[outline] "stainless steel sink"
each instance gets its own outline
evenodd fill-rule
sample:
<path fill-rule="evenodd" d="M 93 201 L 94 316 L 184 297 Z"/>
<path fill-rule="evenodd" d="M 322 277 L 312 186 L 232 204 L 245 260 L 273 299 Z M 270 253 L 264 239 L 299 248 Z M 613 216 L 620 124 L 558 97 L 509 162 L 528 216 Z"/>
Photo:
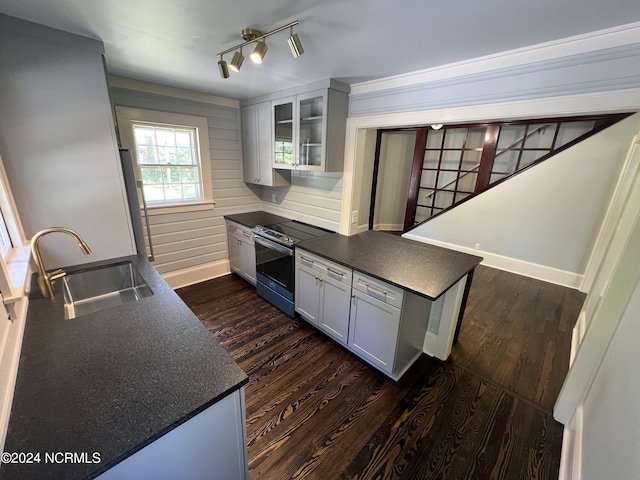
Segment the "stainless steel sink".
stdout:
<path fill-rule="evenodd" d="M 70 319 L 134 301 L 154 294 L 130 261 L 114 264 L 66 274 L 63 278 L 64 302 L 65 318 Z"/>

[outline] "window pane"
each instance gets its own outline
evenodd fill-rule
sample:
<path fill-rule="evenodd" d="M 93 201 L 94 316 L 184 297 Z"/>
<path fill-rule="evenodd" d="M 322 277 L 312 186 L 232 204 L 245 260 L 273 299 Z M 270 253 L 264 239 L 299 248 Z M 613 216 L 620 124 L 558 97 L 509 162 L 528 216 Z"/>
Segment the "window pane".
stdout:
<path fill-rule="evenodd" d="M 182 200 L 182 185 L 178 184 L 164 185 L 164 192 L 165 200 L 171 200 L 175 201 L 178 200 Z"/>
<path fill-rule="evenodd" d="M 468 131 L 466 140 L 465 149 L 469 149 L 476 148 L 482 149 L 484 144 L 485 128 L 470 128 Z"/>
<path fill-rule="evenodd" d="M 520 148 L 522 141 L 523 134 L 524 136 L 525 125 L 513 125 L 511 126 L 504 126 L 500 128 L 500 132 L 497 147 L 500 148 Z"/>
<path fill-rule="evenodd" d="M 197 169 L 194 167 L 181 167 L 182 175 L 182 181 L 186 183 L 189 182 L 198 182 L 198 178 Z"/>
<path fill-rule="evenodd" d="M 176 163 L 175 160 L 176 159 L 175 150 L 173 147 L 158 147 L 157 152 L 158 150 L 158 155 L 159 163 L 169 164 Z"/>
<path fill-rule="evenodd" d="M 155 140 L 154 129 L 145 127 L 135 126 L 134 128 L 135 140 L 137 145 L 154 145 L 156 144 Z"/>
<path fill-rule="evenodd" d="M 175 163 L 180 164 L 196 164 L 196 162 L 193 154 L 193 150 L 190 148 L 178 147 L 176 151 L 176 159 Z"/>
<path fill-rule="evenodd" d="M 548 153 L 547 151 L 540 151 L 534 150 L 532 151 L 523 151 L 523 153 L 520 162 L 520 169 L 527 165 L 540 158 Z"/>
<path fill-rule="evenodd" d="M 155 184 L 162 183 L 162 169 L 159 167 L 146 167 L 144 166 L 140 168 L 142 180 L 144 184 Z"/>
<path fill-rule="evenodd" d="M 595 125 L 595 121 L 588 121 L 586 122 L 565 122 L 561 124 L 555 147 L 557 148 L 562 146 L 593 129 Z"/>
<path fill-rule="evenodd" d="M 186 200 L 194 200 L 199 198 L 199 189 L 197 184 L 183 184 L 183 198 Z"/>
<path fill-rule="evenodd" d="M 175 146 L 175 137 L 173 129 L 161 128 L 156 128 L 156 134 L 157 144 L 160 146 Z"/>
<path fill-rule="evenodd" d="M 164 190 L 162 185 L 150 185 L 144 184 L 143 189 L 145 199 L 148 203 L 159 202 L 164 201 Z"/>
<path fill-rule="evenodd" d="M 441 168 L 451 170 L 458 170 L 462 151 L 458 150 L 459 151 L 443 151 L 442 154 Z"/>
<path fill-rule="evenodd" d="M 179 147 L 186 147 L 190 148 L 193 147 L 193 141 L 192 132 L 190 131 L 176 130 L 175 133 L 176 145 Z"/>
<path fill-rule="evenodd" d="M 426 170 L 423 170 L 421 176 L 420 187 L 424 187 L 433 188 L 435 185 L 437 171 Z"/>
<path fill-rule="evenodd" d="M 475 188 L 477 173 L 470 173 L 462 175 L 458 182 L 458 190 L 460 191 L 473 192 Z M 456 197 L 456 201 L 458 201 L 460 197 Z"/>
<path fill-rule="evenodd" d="M 537 148 L 550 149 L 552 144 L 555 133 L 555 124 L 534 124 L 529 126 L 527 137 L 525 141 L 525 149 Z"/>
<path fill-rule="evenodd" d="M 453 172 L 441 171 L 438 178 L 438 188 L 449 188 L 453 189 L 458 173 L 459 172 Z"/>
<path fill-rule="evenodd" d="M 440 156 L 440 150 L 426 150 L 424 156 L 423 167 L 428 168 L 437 168 Z"/>
<path fill-rule="evenodd" d="M 520 155 L 520 150 L 511 151 L 513 150 L 504 150 L 498 152 L 495 157 L 493 167 L 493 172 L 511 173 L 515 170 L 518 159 Z"/>
<path fill-rule="evenodd" d="M 166 167 L 165 170 L 164 168 L 165 172 L 164 179 L 165 177 L 165 183 L 181 183 L 181 179 L 180 168 L 178 167 L 172 168 L 174 167 Z"/>
<path fill-rule="evenodd" d="M 431 149 L 440 149 L 442 146 L 443 130 L 434 131 L 430 130 L 427 133 L 426 148 Z"/>
<path fill-rule="evenodd" d="M 482 152 L 473 150 L 464 150 L 462 170 L 468 170 L 477 169 L 480 163 L 481 157 Z"/>
<path fill-rule="evenodd" d="M 159 163 L 157 156 L 157 152 L 155 146 L 137 146 L 137 156 L 139 164 L 155 164 Z"/>
<path fill-rule="evenodd" d="M 445 130 L 445 143 L 444 148 L 455 149 L 462 149 L 462 148 L 466 133 L 466 129 L 462 128 L 452 129 Z"/>

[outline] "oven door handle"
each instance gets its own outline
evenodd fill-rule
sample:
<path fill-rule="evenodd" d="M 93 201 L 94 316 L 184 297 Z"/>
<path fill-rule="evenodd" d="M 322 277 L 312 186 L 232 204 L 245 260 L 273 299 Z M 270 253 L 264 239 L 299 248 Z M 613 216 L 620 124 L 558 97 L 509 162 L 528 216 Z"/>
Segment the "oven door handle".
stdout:
<path fill-rule="evenodd" d="M 271 249 L 275 250 L 286 255 L 291 256 L 293 255 L 293 250 L 291 249 L 271 241 L 264 238 L 258 235 L 254 235 L 254 241 L 259 244 Z"/>

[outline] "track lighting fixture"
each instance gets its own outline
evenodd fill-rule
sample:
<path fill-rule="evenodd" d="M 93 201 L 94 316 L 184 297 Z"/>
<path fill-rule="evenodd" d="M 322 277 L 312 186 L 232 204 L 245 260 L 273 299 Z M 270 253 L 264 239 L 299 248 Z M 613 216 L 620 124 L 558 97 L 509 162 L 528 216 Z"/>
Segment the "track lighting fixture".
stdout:
<path fill-rule="evenodd" d="M 240 48 L 240 50 L 235 52 L 231 62 L 229 65 L 229 68 L 234 71 L 237 72 L 239 71 L 243 62 L 244 58 L 242 54 L 242 48 Z"/>
<path fill-rule="evenodd" d="M 298 35 L 293 33 L 293 26 L 290 29 L 290 35 L 287 40 L 293 55 L 295 59 L 296 58 L 303 54 L 304 50 L 299 39 Z"/>
<path fill-rule="evenodd" d="M 250 59 L 257 64 L 261 63 L 268 49 L 265 41 L 266 37 L 288 29 L 290 30 L 287 40 L 293 55 L 296 58 L 303 54 L 304 50 L 297 34 L 293 34 L 293 27 L 299 24 L 299 20 L 291 23 L 266 33 L 250 28 L 242 29 L 241 36 L 245 42 L 217 54 L 220 58 L 218 63 L 220 74 L 223 79 L 229 78 L 229 68 L 237 73 L 240 69 L 244 58 L 242 54 L 242 48 L 253 43 L 257 44 L 250 55 Z M 235 51 L 234 55 L 229 66 L 223 58 L 223 55 Z"/>
<path fill-rule="evenodd" d="M 251 53 L 250 58 L 253 62 L 257 64 L 261 64 L 262 60 L 268 49 L 268 48 L 264 39 L 257 42 L 256 46 L 253 52 Z"/>
<path fill-rule="evenodd" d="M 222 55 L 219 55 L 220 59 L 218 62 L 219 71 L 222 78 L 225 79 L 229 77 L 229 72 L 227 64 Z"/>

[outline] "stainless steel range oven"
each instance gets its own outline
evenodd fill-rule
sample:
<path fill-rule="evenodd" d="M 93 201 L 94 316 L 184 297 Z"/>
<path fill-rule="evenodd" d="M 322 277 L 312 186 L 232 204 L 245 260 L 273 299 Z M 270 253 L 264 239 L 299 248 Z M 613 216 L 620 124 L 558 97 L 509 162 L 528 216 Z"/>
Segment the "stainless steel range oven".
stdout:
<path fill-rule="evenodd" d="M 294 301 L 294 290 L 295 282 L 293 249 L 295 244 L 306 239 L 329 234 L 334 232 L 295 221 L 263 226 L 258 225 L 253 229 L 256 255 L 257 289 L 258 294 L 293 318 L 295 312 Z"/>

